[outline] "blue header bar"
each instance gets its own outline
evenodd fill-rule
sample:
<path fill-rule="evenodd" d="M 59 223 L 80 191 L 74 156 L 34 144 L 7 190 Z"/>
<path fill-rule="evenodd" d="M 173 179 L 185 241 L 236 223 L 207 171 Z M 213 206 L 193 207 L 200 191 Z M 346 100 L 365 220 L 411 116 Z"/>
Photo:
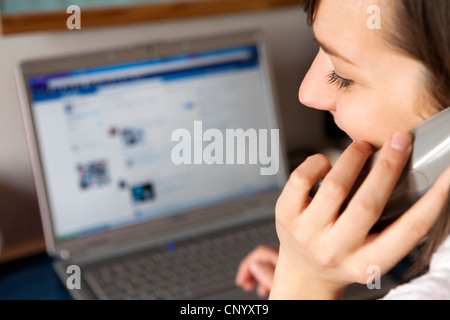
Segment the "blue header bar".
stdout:
<path fill-rule="evenodd" d="M 186 54 L 154 59 L 83 69 L 73 70 L 68 72 L 30 77 L 28 83 L 30 87 L 33 102 L 57 99 L 68 96 L 94 94 L 100 89 L 109 86 L 145 79 L 158 78 L 162 81 L 173 81 L 188 77 L 202 76 L 208 74 L 256 67 L 259 63 L 257 46 L 241 46 L 230 48 L 203 52 L 192 54 Z"/>

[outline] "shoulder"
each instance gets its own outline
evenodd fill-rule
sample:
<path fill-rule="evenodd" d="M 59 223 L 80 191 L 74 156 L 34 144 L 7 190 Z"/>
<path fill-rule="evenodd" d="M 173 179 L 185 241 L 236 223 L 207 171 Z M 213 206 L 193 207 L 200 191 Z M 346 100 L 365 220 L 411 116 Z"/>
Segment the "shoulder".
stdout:
<path fill-rule="evenodd" d="M 430 265 L 429 271 L 425 274 L 415 279 L 408 283 L 398 286 L 390 291 L 382 300 L 422 300 L 426 299 L 439 300 L 450 300 L 450 237 L 448 237 L 433 256 Z"/>

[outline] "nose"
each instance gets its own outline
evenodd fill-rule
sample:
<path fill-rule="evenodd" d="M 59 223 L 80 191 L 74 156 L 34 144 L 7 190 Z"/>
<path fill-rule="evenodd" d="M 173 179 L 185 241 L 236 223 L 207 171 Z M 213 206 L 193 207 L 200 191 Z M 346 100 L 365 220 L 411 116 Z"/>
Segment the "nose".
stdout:
<path fill-rule="evenodd" d="M 321 50 L 320 50 L 314 60 L 308 72 L 303 81 L 299 90 L 299 99 L 302 104 L 309 107 L 322 110 L 335 111 L 336 105 L 335 101 L 336 99 L 336 91 L 328 82 L 327 75 L 333 70 L 333 66 L 327 55 Z"/>

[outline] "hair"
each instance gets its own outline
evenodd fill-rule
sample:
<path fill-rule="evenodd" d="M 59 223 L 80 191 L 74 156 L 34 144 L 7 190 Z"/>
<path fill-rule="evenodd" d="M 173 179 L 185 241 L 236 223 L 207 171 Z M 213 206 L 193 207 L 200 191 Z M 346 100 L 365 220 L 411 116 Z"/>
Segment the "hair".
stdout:
<path fill-rule="evenodd" d="M 450 0 L 396 0 L 389 3 L 394 5 L 391 14 L 393 18 L 393 28 L 387 31 L 383 31 L 383 37 L 391 47 L 420 62 L 426 69 L 426 92 L 432 107 L 439 111 L 450 107 Z M 450 234 L 450 191 L 446 203 L 437 221 L 426 239 L 417 247 L 413 265 L 405 275 L 410 278 L 427 271 L 433 254 Z M 315 16 L 320 0 L 304 0 L 304 9 L 307 14 L 308 25 L 313 25 Z"/>

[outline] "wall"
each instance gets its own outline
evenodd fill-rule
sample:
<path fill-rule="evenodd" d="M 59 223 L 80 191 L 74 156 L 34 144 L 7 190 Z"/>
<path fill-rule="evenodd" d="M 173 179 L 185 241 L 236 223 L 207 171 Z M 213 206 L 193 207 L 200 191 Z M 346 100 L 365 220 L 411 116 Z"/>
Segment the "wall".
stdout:
<path fill-rule="evenodd" d="M 316 49 L 311 40 L 310 31 L 305 21 L 305 16 L 300 7 L 290 7 L 279 10 L 267 11 L 209 18 L 194 19 L 85 30 L 52 32 L 2 36 L 0 42 L 0 227 L 3 231 L 6 250 L 23 246 L 27 248 L 31 240 L 42 239 L 42 235 L 32 176 L 14 81 L 13 68 L 20 60 L 32 57 L 63 54 L 71 52 L 103 48 L 132 43 L 197 35 L 208 35 L 215 32 L 235 31 L 240 29 L 253 28 L 262 29 L 267 39 L 268 48 L 272 58 L 282 117 L 282 121 L 285 131 L 288 150 L 293 151 L 299 148 L 315 147 L 319 148 L 327 144 L 323 131 L 323 113 L 312 110 L 301 106 L 297 97 L 298 87 L 314 56 Z"/>
<path fill-rule="evenodd" d="M 35 12 L 57 10 L 62 8 L 66 8 L 71 5 L 77 5 L 82 8 L 101 7 L 106 4 L 109 6 L 132 5 L 166 2 L 168 0 L 107 0 L 107 3 L 103 0 L 38 0 L 40 1 L 32 0 L 3 0 L 3 11 L 8 14 L 13 13 Z"/>

